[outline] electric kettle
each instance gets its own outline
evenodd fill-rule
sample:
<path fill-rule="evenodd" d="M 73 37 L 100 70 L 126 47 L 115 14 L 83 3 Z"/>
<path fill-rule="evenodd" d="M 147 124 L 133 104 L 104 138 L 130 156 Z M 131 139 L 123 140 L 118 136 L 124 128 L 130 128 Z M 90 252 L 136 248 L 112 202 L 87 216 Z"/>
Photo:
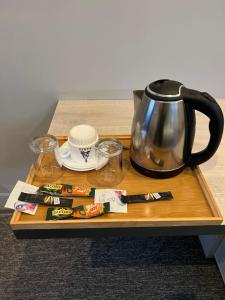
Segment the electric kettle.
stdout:
<path fill-rule="evenodd" d="M 175 81 L 166 79 L 162 79 L 149 84 L 144 91 L 134 91 L 135 101 L 135 113 L 133 119 L 131 135 L 130 159 L 132 166 L 141 173 L 148 176 L 158 178 L 168 178 L 178 174 L 187 166 L 192 166 L 200 164 L 211 158 L 216 151 L 220 143 L 223 134 L 224 120 L 222 112 L 216 101 L 207 93 L 186 88 L 182 83 Z M 192 148 L 194 140 L 196 119 L 195 118 L 195 110 L 199 111 L 204 114 L 209 118 L 209 131 L 210 135 L 209 142 L 205 149 L 196 153 L 192 153 Z"/>

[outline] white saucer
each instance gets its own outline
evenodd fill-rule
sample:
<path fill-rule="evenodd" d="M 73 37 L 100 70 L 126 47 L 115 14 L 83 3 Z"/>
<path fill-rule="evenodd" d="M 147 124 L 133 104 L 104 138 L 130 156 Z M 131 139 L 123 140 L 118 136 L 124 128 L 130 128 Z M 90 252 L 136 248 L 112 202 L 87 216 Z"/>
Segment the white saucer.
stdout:
<path fill-rule="evenodd" d="M 64 157 L 60 156 L 60 151 L 64 152 L 63 151 L 66 147 L 67 149 L 67 142 L 66 142 L 59 148 L 59 152 L 60 160 L 63 166 L 71 170 L 76 171 L 89 171 L 95 169 L 96 169 L 96 160 L 92 160 L 87 162 L 88 163 L 80 162 L 76 162 L 72 161 L 70 156 L 66 157 Z M 104 157 L 100 163 L 100 168 L 104 166 L 107 162 L 109 160 L 105 158 Z"/>

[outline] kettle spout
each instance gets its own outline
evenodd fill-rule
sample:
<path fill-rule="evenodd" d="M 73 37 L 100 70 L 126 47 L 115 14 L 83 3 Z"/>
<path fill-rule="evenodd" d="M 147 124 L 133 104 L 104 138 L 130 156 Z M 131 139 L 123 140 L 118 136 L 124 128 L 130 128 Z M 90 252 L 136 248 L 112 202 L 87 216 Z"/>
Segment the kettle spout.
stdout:
<path fill-rule="evenodd" d="M 144 90 L 135 90 L 133 91 L 134 105 L 134 112 L 136 113 L 138 107 L 142 99 L 143 93 L 144 95 Z"/>

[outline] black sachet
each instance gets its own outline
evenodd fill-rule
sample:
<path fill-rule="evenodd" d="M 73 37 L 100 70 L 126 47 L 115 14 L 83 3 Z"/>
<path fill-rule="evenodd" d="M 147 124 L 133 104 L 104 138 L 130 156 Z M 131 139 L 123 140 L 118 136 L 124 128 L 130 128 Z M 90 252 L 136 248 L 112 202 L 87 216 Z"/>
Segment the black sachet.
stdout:
<path fill-rule="evenodd" d="M 72 199 L 64 198 L 48 195 L 30 194 L 22 192 L 21 193 L 18 200 L 30 203 L 41 204 L 51 206 L 71 207 L 72 207 L 73 201 Z"/>
<path fill-rule="evenodd" d="M 167 192 L 151 193 L 135 195 L 125 195 L 127 196 L 122 195 L 121 197 L 121 201 L 124 203 L 140 203 L 153 202 L 161 200 L 169 200 L 173 199 L 173 196 L 171 192 L 169 191 Z"/>

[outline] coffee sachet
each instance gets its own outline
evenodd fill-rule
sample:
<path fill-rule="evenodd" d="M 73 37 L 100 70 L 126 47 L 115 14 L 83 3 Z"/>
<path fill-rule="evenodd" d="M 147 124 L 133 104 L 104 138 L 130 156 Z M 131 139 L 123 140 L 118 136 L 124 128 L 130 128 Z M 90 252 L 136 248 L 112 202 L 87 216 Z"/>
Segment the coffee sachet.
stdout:
<path fill-rule="evenodd" d="M 73 208 L 64 208 L 60 207 L 56 208 L 48 208 L 46 218 L 46 220 L 53 220 L 74 219 L 87 219 L 100 216 L 110 211 L 110 204 L 111 203 L 107 202 L 105 203 L 101 203 L 85 205 L 81 205 Z"/>
<path fill-rule="evenodd" d="M 64 184 L 46 184 L 39 187 L 39 188 L 37 192 L 39 194 L 46 194 L 54 196 L 73 197 L 94 197 L 95 189 L 96 188 L 82 188 L 74 185 Z"/>

